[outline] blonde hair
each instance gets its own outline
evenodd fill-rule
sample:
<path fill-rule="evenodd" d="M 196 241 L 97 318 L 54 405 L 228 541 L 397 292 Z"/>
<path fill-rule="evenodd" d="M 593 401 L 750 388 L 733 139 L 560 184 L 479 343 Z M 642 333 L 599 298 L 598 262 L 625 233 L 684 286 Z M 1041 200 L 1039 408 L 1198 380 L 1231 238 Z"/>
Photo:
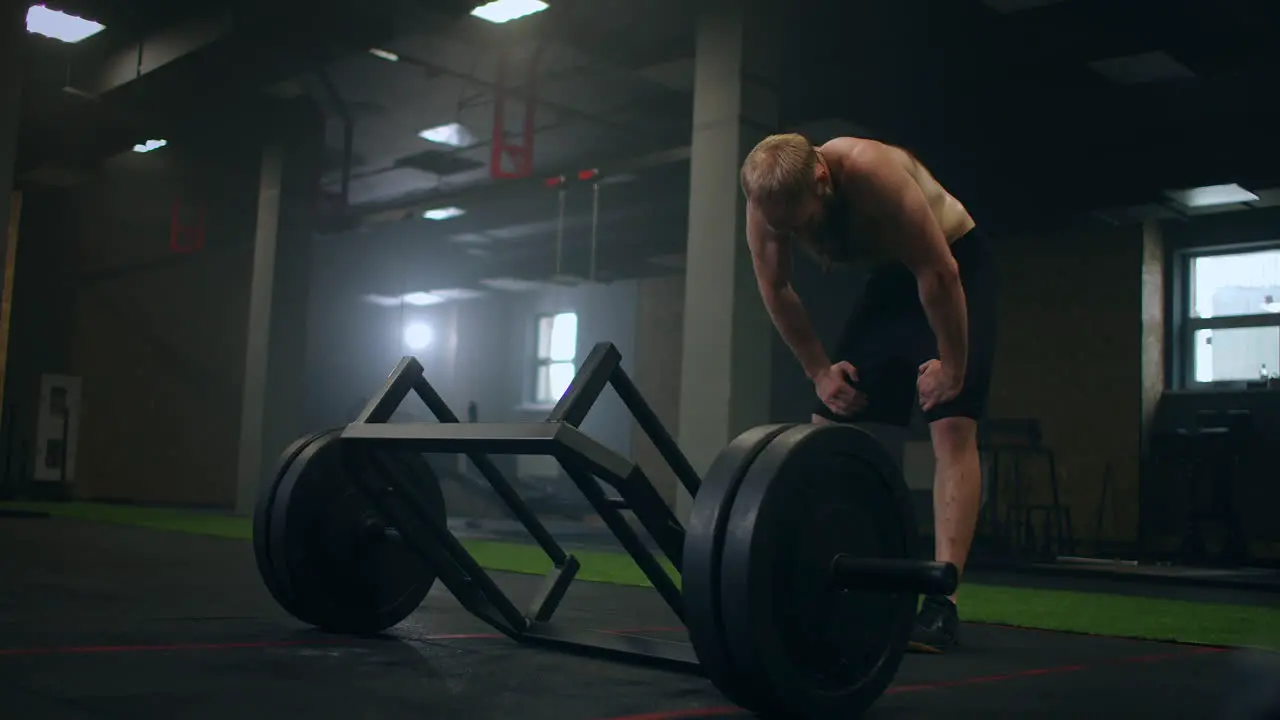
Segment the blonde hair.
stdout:
<path fill-rule="evenodd" d="M 816 148 L 807 138 L 795 133 L 771 135 L 759 142 L 748 155 L 741 168 L 740 179 L 743 191 L 749 201 L 766 204 L 778 204 L 784 207 L 791 207 L 812 190 L 814 183 L 814 170 L 817 159 Z"/>

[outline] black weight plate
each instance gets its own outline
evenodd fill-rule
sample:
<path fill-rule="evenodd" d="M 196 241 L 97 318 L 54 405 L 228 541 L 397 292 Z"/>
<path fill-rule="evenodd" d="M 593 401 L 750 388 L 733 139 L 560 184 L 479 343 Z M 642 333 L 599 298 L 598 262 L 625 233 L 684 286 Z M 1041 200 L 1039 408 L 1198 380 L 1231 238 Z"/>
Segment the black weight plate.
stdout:
<path fill-rule="evenodd" d="M 760 454 L 741 483 L 730 512 L 721 563 L 721 615 L 731 661 L 743 684 L 751 686 L 765 702 L 755 710 L 824 718 L 859 716 L 879 698 L 897 673 L 915 617 L 917 598 L 914 594 L 834 589 L 830 582 L 830 563 L 840 551 L 859 557 L 916 559 L 918 534 L 908 489 L 896 464 L 877 440 L 862 430 L 846 425 L 802 425 L 777 436 Z"/>
<path fill-rule="evenodd" d="M 436 579 L 435 572 L 400 540 L 368 533 L 366 523 L 380 516 L 359 489 L 345 462 L 339 430 L 326 434 L 304 447 L 283 477 L 276 492 L 270 524 L 270 557 L 285 595 L 296 605 L 295 617 L 327 631 L 360 634 L 380 632 L 402 621 L 420 605 Z M 447 521 L 443 495 L 437 478 L 420 456 L 387 455 L 383 456 L 394 471 L 430 499 L 430 511 L 442 523 Z M 362 463 L 362 472 L 376 473 L 371 465 Z"/>
<path fill-rule="evenodd" d="M 795 425 L 780 424 L 755 427 L 741 434 L 721 451 L 706 474 L 694 500 L 686 526 L 686 534 L 682 557 L 682 591 L 685 613 L 684 618 L 693 647 L 706 676 L 730 700 L 744 707 L 751 707 L 751 688 L 739 686 L 729 660 L 720 618 L 719 565 L 725 527 L 734 496 L 751 463 L 773 438 Z"/>
<path fill-rule="evenodd" d="M 279 605 L 292 615 L 297 616 L 295 609 L 296 604 L 287 596 L 281 583 L 277 578 L 275 568 L 270 557 L 270 520 L 278 486 L 293 462 L 305 447 L 332 430 L 325 430 L 300 437 L 287 447 L 281 456 L 276 473 L 271 482 L 265 485 L 256 504 L 253 519 L 252 534 L 256 565 L 266 588 Z"/>

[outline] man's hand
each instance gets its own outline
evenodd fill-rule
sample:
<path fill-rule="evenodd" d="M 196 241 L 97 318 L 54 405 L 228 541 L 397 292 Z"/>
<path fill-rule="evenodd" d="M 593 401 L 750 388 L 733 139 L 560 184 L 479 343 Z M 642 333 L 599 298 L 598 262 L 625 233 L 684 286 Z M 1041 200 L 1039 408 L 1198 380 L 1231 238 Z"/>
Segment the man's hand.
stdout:
<path fill-rule="evenodd" d="M 849 383 L 857 381 L 857 371 L 850 363 L 841 361 L 814 376 L 814 383 L 817 394 L 825 406 L 837 415 L 849 416 L 864 409 L 867 403 L 866 397 Z"/>
<path fill-rule="evenodd" d="M 955 398 L 963 388 L 964 378 L 951 370 L 940 361 L 935 358 L 926 362 L 920 366 L 917 384 L 919 399 L 923 410 L 927 412 L 938 405 L 945 403 Z"/>

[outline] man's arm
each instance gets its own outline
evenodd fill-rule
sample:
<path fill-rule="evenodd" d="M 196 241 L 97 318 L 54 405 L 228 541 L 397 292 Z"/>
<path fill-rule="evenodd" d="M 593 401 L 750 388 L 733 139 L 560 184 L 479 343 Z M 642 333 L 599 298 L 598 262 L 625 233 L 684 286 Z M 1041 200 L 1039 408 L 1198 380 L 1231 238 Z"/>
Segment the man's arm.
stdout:
<path fill-rule="evenodd" d="M 830 367 L 831 363 L 814 330 L 802 303 L 790 284 L 792 265 L 791 250 L 784 240 L 770 230 L 755 210 L 748 208 L 747 235 L 758 285 L 762 298 L 776 328 L 802 366 L 806 375 L 812 379 Z"/>
<path fill-rule="evenodd" d="M 968 356 L 968 336 L 966 300 L 956 263 L 946 239 L 917 183 L 890 153 L 882 149 L 862 147 L 846 161 L 846 168 L 850 169 L 858 203 L 865 206 L 879 227 L 881 237 L 890 245 L 890 249 L 915 275 L 921 301 L 930 325 L 937 339 L 943 368 L 957 378 L 964 378 Z"/>

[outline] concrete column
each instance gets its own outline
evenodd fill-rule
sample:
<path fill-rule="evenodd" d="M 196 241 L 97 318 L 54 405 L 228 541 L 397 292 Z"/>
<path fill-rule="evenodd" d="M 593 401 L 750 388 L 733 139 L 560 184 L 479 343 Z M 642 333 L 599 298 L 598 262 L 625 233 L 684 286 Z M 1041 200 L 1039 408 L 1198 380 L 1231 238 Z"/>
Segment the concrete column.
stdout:
<path fill-rule="evenodd" d="M 314 108 L 302 104 L 282 109 L 276 137 L 285 138 L 279 207 L 274 279 L 272 283 L 268 368 L 263 427 L 262 468 L 257 479 L 263 483 L 274 473 L 280 453 L 300 435 L 319 429 L 305 416 L 308 320 L 312 271 L 311 255 L 316 225 L 315 189 L 319 180 L 324 156 L 324 119 Z"/>
<path fill-rule="evenodd" d="M 745 236 L 745 205 L 737 177 L 742 160 L 753 145 L 777 127 L 778 56 L 775 0 L 709 0 L 703 4 L 697 27 L 690 198 L 679 413 L 679 442 L 697 471 L 704 473 L 720 450 L 741 431 L 769 420 L 772 326 L 757 292 Z M 677 509 L 682 518 L 689 508 L 688 495 L 681 489 Z"/>
<path fill-rule="evenodd" d="M 283 169 L 283 147 L 274 143 L 264 147 L 259 183 L 259 194 L 251 278 L 246 350 L 241 409 L 240 435 L 237 471 L 236 513 L 251 514 L 262 480 L 264 453 L 264 436 L 272 307 Z"/>

